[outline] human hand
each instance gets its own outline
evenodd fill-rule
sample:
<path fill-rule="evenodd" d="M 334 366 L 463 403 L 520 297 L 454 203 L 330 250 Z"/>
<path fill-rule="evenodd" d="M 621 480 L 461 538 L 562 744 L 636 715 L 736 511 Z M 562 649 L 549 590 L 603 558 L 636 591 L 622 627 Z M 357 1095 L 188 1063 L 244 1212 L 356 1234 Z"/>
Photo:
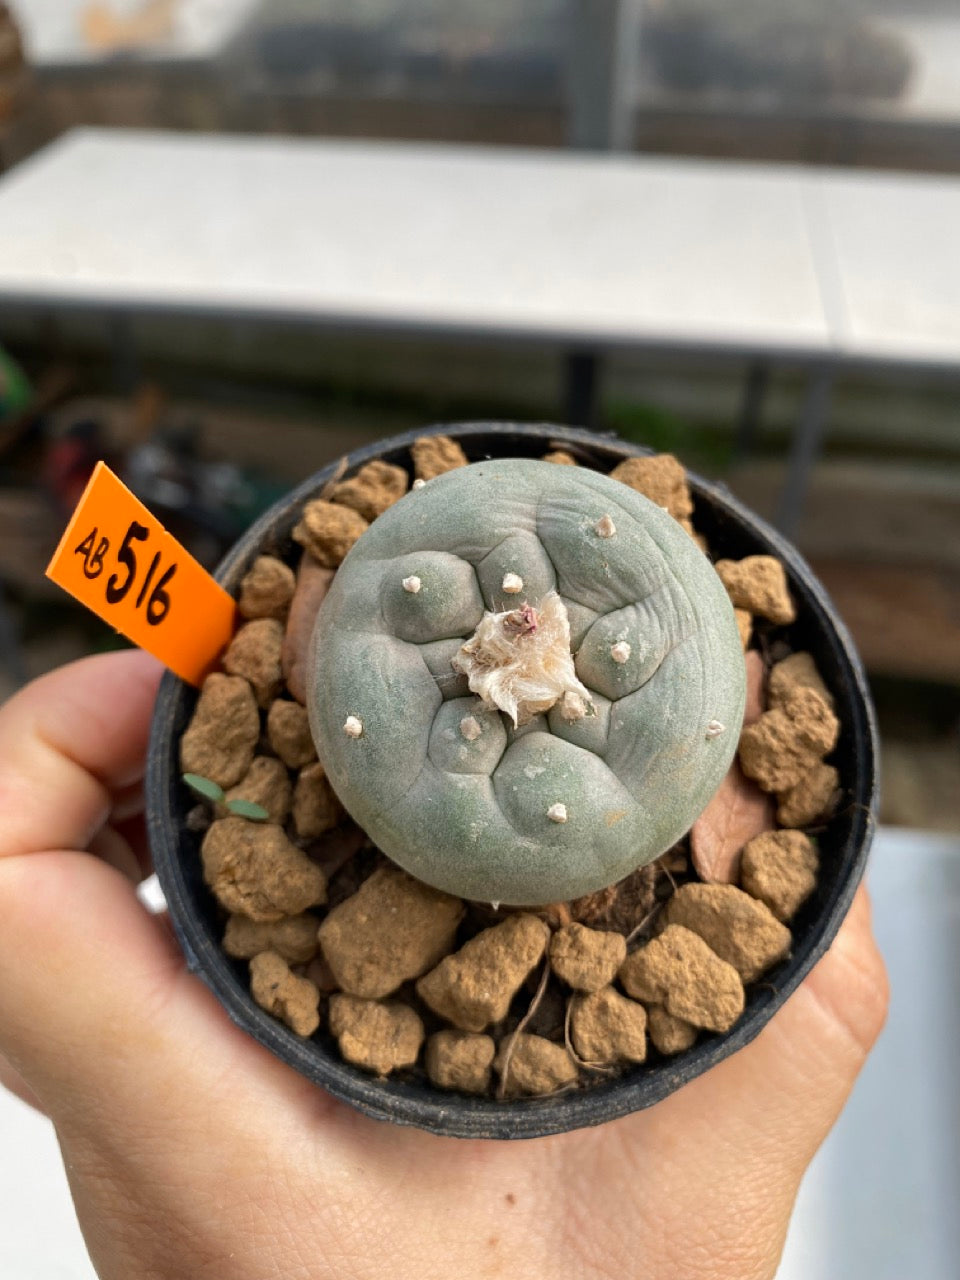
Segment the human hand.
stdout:
<path fill-rule="evenodd" d="M 369 1120 L 297 1075 L 235 1026 L 203 984 L 188 972 L 164 921 L 147 914 L 133 885 L 147 870 L 136 814 L 149 719 L 160 669 L 144 654 L 129 652 L 84 660 L 33 683 L 0 709 L 0 1045 L 7 1082 L 46 1111 L 56 1127 L 82 1231 L 101 1280 L 402 1280 L 518 1274 L 529 1280 L 574 1276 L 581 1280 L 751 1280 L 774 1275 L 802 1173 L 834 1122 L 883 1023 L 887 986 L 862 889 L 830 952 L 753 1043 L 648 1111 L 593 1129 L 519 1143 L 446 1139 Z"/>

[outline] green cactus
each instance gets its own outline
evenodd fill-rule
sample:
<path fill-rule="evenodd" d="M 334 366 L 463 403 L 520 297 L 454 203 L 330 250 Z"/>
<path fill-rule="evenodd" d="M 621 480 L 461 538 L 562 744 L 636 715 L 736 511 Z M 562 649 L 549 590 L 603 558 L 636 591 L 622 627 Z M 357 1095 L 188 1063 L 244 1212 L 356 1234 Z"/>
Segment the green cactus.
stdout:
<path fill-rule="evenodd" d="M 347 555 L 317 616 L 309 663 L 309 713 L 320 761 L 345 807 L 389 858 L 428 884 L 462 897 L 515 905 L 567 900 L 606 886 L 660 855 L 687 831 L 723 779 L 736 750 L 745 697 L 744 659 L 730 602 L 708 559 L 667 513 L 628 487 L 590 469 L 503 458 L 450 471 L 414 490 L 381 515 Z"/>

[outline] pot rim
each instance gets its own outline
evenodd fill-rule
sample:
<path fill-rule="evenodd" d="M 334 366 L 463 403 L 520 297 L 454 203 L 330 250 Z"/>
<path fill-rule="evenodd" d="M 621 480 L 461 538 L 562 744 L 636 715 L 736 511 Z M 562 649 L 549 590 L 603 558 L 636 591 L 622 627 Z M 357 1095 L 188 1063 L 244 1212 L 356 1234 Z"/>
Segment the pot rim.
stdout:
<path fill-rule="evenodd" d="M 321 1040 L 300 1038 L 255 1004 L 237 963 L 228 959 L 204 919 L 204 905 L 188 878 L 182 828 L 183 799 L 176 745 L 197 692 L 168 671 L 161 680 L 151 729 L 145 785 L 148 835 L 155 868 L 188 969 L 202 978 L 235 1022 L 294 1069 L 368 1116 L 449 1136 L 476 1138 L 533 1138 L 603 1123 L 655 1104 L 750 1042 L 804 979 L 835 938 L 862 877 L 876 824 L 878 734 L 866 678 L 849 632 L 805 560 L 783 536 L 741 504 L 727 489 L 687 472 L 694 500 L 755 544 L 782 561 L 795 597 L 834 661 L 847 703 L 841 722 L 855 767 L 847 784 L 853 792 L 838 876 L 826 901 L 770 983 L 749 991 L 746 1011 L 726 1035 L 705 1035 L 690 1050 L 579 1090 L 536 1098 L 499 1100 L 445 1092 L 428 1085 L 377 1079 L 344 1061 Z M 368 444 L 327 465 L 274 504 L 242 536 L 216 569 L 215 579 L 232 591 L 257 553 L 288 538 L 301 506 L 331 480 L 379 457 L 406 462 L 414 439 L 443 433 L 459 440 L 472 458 L 511 455 L 477 450 L 478 441 L 524 440 L 581 453 L 608 469 L 628 456 L 648 456 L 656 451 L 609 435 L 547 423 L 440 423 Z"/>

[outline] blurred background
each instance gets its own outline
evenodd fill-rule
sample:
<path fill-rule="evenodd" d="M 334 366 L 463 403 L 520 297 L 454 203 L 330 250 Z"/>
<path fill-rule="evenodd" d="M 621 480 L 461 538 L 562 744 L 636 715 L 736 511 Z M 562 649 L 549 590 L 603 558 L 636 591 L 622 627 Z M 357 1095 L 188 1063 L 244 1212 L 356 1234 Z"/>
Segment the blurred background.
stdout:
<path fill-rule="evenodd" d="M 54 297 L 25 305 L 20 286 L 4 291 L 2 259 L 16 263 L 18 245 L 0 243 L 0 694 L 70 658 L 119 643 L 113 634 L 45 581 L 43 570 L 95 460 L 103 456 L 208 566 L 258 513 L 289 486 L 356 444 L 420 424 L 471 417 L 575 421 L 667 451 L 730 489 L 793 536 L 833 596 L 865 657 L 884 739 L 882 823 L 919 831 L 960 834 L 960 298 L 960 238 L 946 220 L 960 209 L 960 6 L 953 0 L 269 0 L 0 0 L 0 217 L 12 197 L 49 145 L 77 126 L 315 139 L 341 138 L 541 150 L 556 156 L 597 152 L 659 160 L 785 166 L 788 173 L 863 176 L 861 211 L 847 238 L 855 247 L 870 225 L 870 191 L 895 178 L 906 246 L 918 253 L 937 231 L 910 298 L 884 300 L 893 319 L 883 349 L 829 364 L 764 357 L 764 346 L 718 354 L 697 343 L 627 342 L 567 351 L 553 339 L 352 325 L 295 323 L 250 313 L 60 305 Z M 882 295 L 888 269 L 913 270 L 893 255 L 872 259 L 863 294 Z M 155 217 L 167 220 L 184 194 L 161 183 Z M 251 248 L 266 258 L 286 229 L 273 224 Z M 823 1275 L 881 1275 L 879 1271 L 825 1265 Z M 914 206 L 928 219 L 910 243 Z M 932 347 L 920 331 L 934 315 Z M 949 1272 L 912 1270 L 923 1280 Z"/>
<path fill-rule="evenodd" d="M 954 0 L 533 0 L 520 5 L 491 0 L 122 0 L 18 0 L 0 7 L 0 172 L 8 172 L 73 126 L 410 140 L 718 158 L 927 175 L 960 169 L 960 12 Z M 806 371 L 788 364 L 621 347 L 604 355 L 601 379 L 557 356 L 556 344 L 368 333 L 358 329 L 146 314 L 120 326 L 107 309 L 5 306 L 0 286 L 0 581 L 3 596 L 1 693 L 50 665 L 113 640 L 43 580 L 42 569 L 93 458 L 107 455 L 145 500 L 158 506 L 208 564 L 276 493 L 356 442 L 431 421 L 475 416 L 586 421 L 664 450 L 728 486 L 763 514 L 773 516 L 807 388 Z M 833 378 L 824 438 L 791 531 L 824 579 L 854 632 L 874 684 L 885 743 L 883 821 L 946 831 L 960 831 L 960 341 L 953 367 L 842 366 Z"/>

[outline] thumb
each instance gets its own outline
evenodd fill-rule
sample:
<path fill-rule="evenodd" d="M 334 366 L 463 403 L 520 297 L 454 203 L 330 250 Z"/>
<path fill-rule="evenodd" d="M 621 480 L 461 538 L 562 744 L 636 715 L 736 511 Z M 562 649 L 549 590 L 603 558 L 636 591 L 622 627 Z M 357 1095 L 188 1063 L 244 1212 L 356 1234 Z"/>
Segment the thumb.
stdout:
<path fill-rule="evenodd" d="M 46 851 L 26 857 L 0 859 L 0 1049 L 54 1117 L 68 1095 L 89 1095 L 95 1079 L 97 1092 L 113 1093 L 142 1039 L 142 1024 L 160 1014 L 176 989 L 181 963 L 165 930 L 143 910 L 129 881 L 110 866 L 86 854 L 69 851 Z"/>
<path fill-rule="evenodd" d="M 143 1116 L 148 1095 L 176 1097 L 180 1117 L 188 1106 L 183 1080 L 202 1078 L 201 1061 L 216 1075 L 242 1047 L 257 1076 L 256 1056 L 200 982 L 186 972 L 182 958 L 165 928 L 142 907 L 129 880 L 88 851 L 117 802 L 142 775 L 146 739 L 159 669 L 146 655 L 126 652 L 81 661 L 34 682 L 0 709 L 0 1050 L 58 1123 L 65 1108 L 94 1118 L 104 1110 Z M 197 1044 L 204 1044 L 208 1058 L 198 1059 Z"/>
<path fill-rule="evenodd" d="M 84 853 L 52 851 L 0 862 L 0 1051 L 35 1094 L 57 1127 L 98 1142 L 106 1129 L 145 1137 L 207 1129 L 213 1102 L 222 1099 L 222 1081 L 230 1080 L 231 1100 L 255 1113 L 268 1097 L 297 1097 L 300 1078 L 233 1025 L 212 994 L 187 968 L 167 928 L 143 908 L 130 881 L 114 868 Z"/>

